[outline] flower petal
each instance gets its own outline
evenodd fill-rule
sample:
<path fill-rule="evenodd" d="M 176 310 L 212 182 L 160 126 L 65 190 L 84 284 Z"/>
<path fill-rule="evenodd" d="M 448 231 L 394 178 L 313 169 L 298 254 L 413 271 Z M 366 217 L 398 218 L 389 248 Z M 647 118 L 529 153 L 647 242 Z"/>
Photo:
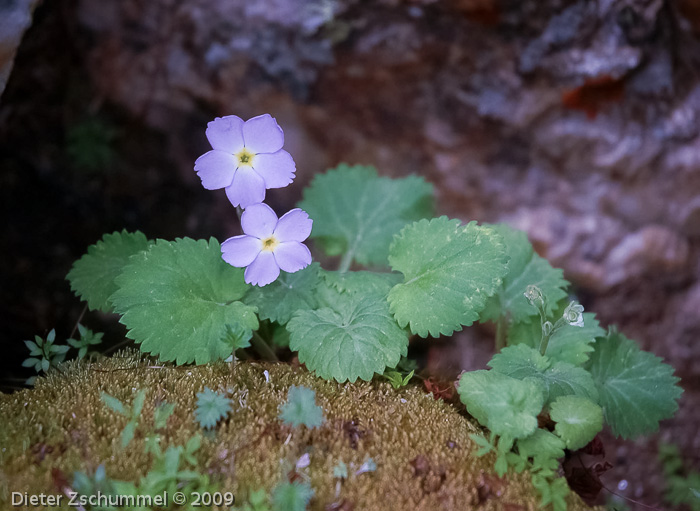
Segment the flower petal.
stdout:
<path fill-rule="evenodd" d="M 313 220 L 311 220 L 306 212 L 298 208 L 295 208 L 284 215 L 280 218 L 274 231 L 275 237 L 281 242 L 285 242 L 294 241 L 301 242 L 307 239 L 311 232 L 312 228 Z"/>
<path fill-rule="evenodd" d="M 253 262 L 260 252 L 262 247 L 261 240 L 252 236 L 242 235 L 229 238 L 221 244 L 222 257 L 226 262 L 235 267 L 244 267 L 249 265 Z"/>
<path fill-rule="evenodd" d="M 257 237 L 258 239 L 266 238 L 272 235 L 278 222 L 277 217 L 273 210 L 267 204 L 260 203 L 249 206 L 243 213 L 241 219 L 241 225 L 245 234 Z"/>
<path fill-rule="evenodd" d="M 284 271 L 291 273 L 301 270 L 310 264 L 312 260 L 311 254 L 308 248 L 304 244 L 294 241 L 279 244 L 274 251 L 274 256 L 277 264 Z"/>
<path fill-rule="evenodd" d="M 245 208 L 253 204 L 261 203 L 265 196 L 265 183 L 262 177 L 249 167 L 239 167 L 235 174 L 233 181 L 226 189 L 226 194 L 233 206 L 239 206 Z"/>
<path fill-rule="evenodd" d="M 252 118 L 245 122 L 242 128 L 244 142 L 246 147 L 254 153 L 274 153 L 282 148 L 284 141 L 284 137 L 282 129 L 280 128 L 275 119 L 268 114 L 264 114 L 259 116 Z"/>
<path fill-rule="evenodd" d="M 264 286 L 276 280 L 280 273 L 280 269 L 275 260 L 275 258 L 271 252 L 261 252 L 257 257 L 246 269 L 244 275 L 246 283 L 260 286 Z"/>
<path fill-rule="evenodd" d="M 254 164 L 254 168 L 256 172 L 262 176 L 268 189 L 285 187 L 293 181 L 296 169 L 294 160 L 288 152 L 283 150 L 272 153 L 263 153 L 255 155 Z"/>
<path fill-rule="evenodd" d="M 209 122 L 207 126 L 206 135 L 213 149 L 223 151 L 234 154 L 240 150 L 244 145 L 242 127 L 244 122 L 241 118 L 233 115 L 217 118 L 213 121 Z"/>
<path fill-rule="evenodd" d="M 236 159 L 230 154 L 217 150 L 212 150 L 199 157 L 195 162 L 194 168 L 201 180 L 204 188 L 210 190 L 218 189 L 227 187 L 232 183 L 237 166 Z"/>

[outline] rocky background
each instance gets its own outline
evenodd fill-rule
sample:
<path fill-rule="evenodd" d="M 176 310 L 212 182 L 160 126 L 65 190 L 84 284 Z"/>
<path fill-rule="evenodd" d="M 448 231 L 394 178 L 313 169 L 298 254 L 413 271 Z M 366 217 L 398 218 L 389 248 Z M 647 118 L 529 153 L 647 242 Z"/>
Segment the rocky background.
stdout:
<path fill-rule="evenodd" d="M 204 133 L 205 123 L 217 115 L 236 114 L 245 118 L 269 111 L 285 130 L 286 146 L 297 162 L 298 177 L 290 188 L 268 192 L 270 204 L 280 212 L 292 207 L 313 175 L 341 162 L 373 164 L 385 175 L 422 174 L 436 186 L 439 213 L 468 220 L 505 221 L 528 232 L 539 253 L 564 270 L 585 308 L 596 312 L 603 325 L 618 324 L 623 332 L 674 366 L 685 390 L 677 417 L 664 423 L 660 435 L 627 443 L 605 437 L 608 459 L 615 467 L 601 477 L 607 489 L 647 505 L 670 510 L 662 500 L 664 482 L 656 451 L 659 441 L 678 443 L 691 466 L 700 467 L 700 435 L 700 213 L 700 2 L 696 0 L 303 0 L 211 1 L 199 0 L 68 0 L 40 4 L 19 49 L 14 68 L 0 100 L 0 200 L 5 226 L 0 234 L 2 344 L 6 352 L 4 390 L 19 386 L 27 376 L 19 367 L 26 354 L 22 340 L 56 327 L 59 339 L 68 337 L 82 310 L 63 279 L 74 260 L 106 231 L 141 228 L 150 237 L 226 237 L 237 233 L 237 219 L 224 194 L 205 193 L 192 169 L 195 158 L 209 149 Z M 483 368 L 493 347 L 487 329 L 412 347 L 432 373 L 450 377 L 465 369 Z M 21 22 L 1 22 L 0 77 L 9 69 L 19 36 L 3 37 L 11 25 L 21 35 Z M 112 319 L 89 314 L 83 322 L 117 339 L 125 333 Z M 32 2 L 0 0 L 0 12 L 26 20 Z M 628 500 L 629 509 L 645 509 Z M 612 497 L 603 489 L 601 502 Z"/>

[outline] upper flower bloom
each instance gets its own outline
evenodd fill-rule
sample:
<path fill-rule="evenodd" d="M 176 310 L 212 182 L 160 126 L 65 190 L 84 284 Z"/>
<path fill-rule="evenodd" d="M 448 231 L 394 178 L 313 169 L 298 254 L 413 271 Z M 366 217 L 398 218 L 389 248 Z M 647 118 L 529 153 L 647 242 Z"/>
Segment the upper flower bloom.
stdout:
<path fill-rule="evenodd" d="M 276 280 L 282 270 L 291 273 L 301 270 L 311 263 L 312 258 L 309 250 L 302 242 L 310 235 L 313 221 L 309 217 L 307 213 L 300 209 L 293 209 L 278 219 L 273 210 L 264 203 L 251 205 L 242 213 L 241 224 L 245 234 L 227 239 L 221 246 L 223 259 L 234 267 L 247 267 L 244 276 L 247 283 L 255 285 L 264 286 Z"/>
<path fill-rule="evenodd" d="M 244 207 L 264 201 L 266 189 L 285 187 L 293 181 L 295 172 L 295 164 L 290 154 L 282 149 L 284 141 L 283 131 L 269 114 L 264 114 L 245 121 L 236 116 L 225 116 L 208 123 L 206 135 L 213 149 L 198 158 L 195 163 L 195 169 L 202 181 L 204 187 L 211 190 L 225 188 L 227 196 L 233 205 Z"/>

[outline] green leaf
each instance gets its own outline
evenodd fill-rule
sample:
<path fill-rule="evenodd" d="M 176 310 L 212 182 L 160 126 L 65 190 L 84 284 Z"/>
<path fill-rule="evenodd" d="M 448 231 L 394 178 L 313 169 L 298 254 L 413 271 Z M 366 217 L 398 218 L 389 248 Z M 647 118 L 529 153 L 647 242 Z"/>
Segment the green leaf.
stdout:
<path fill-rule="evenodd" d="M 565 478 L 561 477 L 552 480 L 551 477 L 545 477 L 535 473 L 532 480 L 533 484 L 540 494 L 541 499 L 540 506 L 543 509 L 551 503 L 553 511 L 567 511 L 566 498 L 570 491 Z"/>
<path fill-rule="evenodd" d="M 121 401 L 114 397 L 104 392 L 102 392 L 100 397 L 107 407 L 119 414 L 126 416 L 130 414 L 128 414 L 124 405 Z"/>
<path fill-rule="evenodd" d="M 131 233 L 124 231 L 104 235 L 101 241 L 88 247 L 87 253 L 74 263 L 72 268 L 66 277 L 76 295 L 87 302 L 90 310 L 100 309 L 104 312 L 111 312 L 113 307 L 109 297 L 117 290 L 115 279 L 121 272 L 131 256 L 146 250 L 154 243 L 148 240 L 142 232 Z"/>
<path fill-rule="evenodd" d="M 30 355 L 42 355 L 42 349 L 34 342 L 29 340 L 25 340 L 24 342 L 26 346 L 30 351 Z M 38 338 L 42 343 L 43 345 L 43 339 Z"/>
<path fill-rule="evenodd" d="M 495 371 L 480 370 L 463 373 L 459 381 L 458 390 L 461 400 L 467 407 L 468 412 L 480 422 L 498 436 L 506 436 L 513 439 L 523 438 L 532 434 L 538 426 L 537 417 L 542 409 L 544 398 L 542 388 L 539 384 L 531 379 L 520 381 Z"/>
<path fill-rule="evenodd" d="M 555 433 L 564 440 L 568 449 L 575 450 L 585 446 L 602 430 L 603 422 L 603 416 L 602 409 L 596 404 L 586 398 L 578 396 L 562 396 L 552 403 L 550 411 L 550 418 L 556 422 Z"/>
<path fill-rule="evenodd" d="M 289 343 L 290 335 L 288 330 L 283 326 L 276 323 L 272 323 L 272 342 L 275 346 L 289 348 Z"/>
<path fill-rule="evenodd" d="M 146 394 L 146 389 L 141 389 L 137 394 L 131 406 L 131 415 L 132 419 L 138 419 L 141 414 L 145 400 Z"/>
<path fill-rule="evenodd" d="M 292 385 L 288 392 L 287 402 L 282 405 L 280 409 L 280 419 L 286 424 L 296 427 L 303 425 L 309 428 L 313 428 L 320 427 L 324 421 L 323 412 L 322 408 L 315 403 L 315 391 L 305 387 Z"/>
<path fill-rule="evenodd" d="M 419 177 L 414 176 L 398 179 L 378 177 L 375 168 L 341 164 L 337 168 L 315 177 L 310 186 L 304 190 L 304 197 L 299 205 L 315 220 L 311 237 L 317 239 L 329 255 L 347 252 L 352 259 L 363 265 L 386 265 L 391 241 L 404 225 L 432 214 L 432 186 Z"/>
<path fill-rule="evenodd" d="M 486 308 L 481 316 L 481 321 L 496 320 L 501 316 L 507 317 L 512 323 L 530 322 L 533 316 L 538 316 L 538 310 L 527 302 L 524 293 L 529 285 L 536 285 L 541 291 L 546 300 L 546 314 L 551 316 L 553 307 L 566 296 L 565 288 L 570 284 L 563 278 L 563 271 L 552 267 L 545 259 L 536 254 L 525 233 L 514 229 L 504 224 L 490 225 L 502 236 L 505 242 L 506 252 L 510 259 L 508 265 L 508 272 L 503 280 L 503 284 L 499 292 L 490 299 Z"/>
<path fill-rule="evenodd" d="M 585 364 L 593 350 L 593 345 L 595 338 L 605 335 L 605 330 L 600 327 L 594 313 L 583 313 L 584 323 L 583 327 L 574 326 L 565 324 L 555 331 L 551 337 L 545 355 L 556 361 L 566 362 L 578 366 Z M 512 325 L 508 332 L 508 344 L 513 345 L 523 343 L 536 349 L 539 348 L 542 331 L 539 321 L 534 321 L 530 323 L 521 323 Z M 555 312 L 554 317 L 561 316 L 562 306 L 560 311 Z"/>
<path fill-rule="evenodd" d="M 225 331 L 222 340 L 229 348 L 229 352 L 232 353 L 239 349 L 250 347 L 250 340 L 253 334 L 252 329 L 243 327 L 240 323 L 235 322 L 232 324 L 226 324 Z"/>
<path fill-rule="evenodd" d="M 359 378 L 370 381 L 375 373 L 382 374 L 386 367 L 395 367 L 401 356 L 407 353 L 408 338 L 406 332 L 397 325 L 389 311 L 389 306 L 386 300 L 375 295 L 347 294 L 336 293 L 325 298 L 333 301 L 331 306 L 311 311 L 298 311 L 287 325 L 290 335 L 290 348 L 298 352 L 299 360 L 319 376 L 326 379 L 333 378 L 340 382 L 348 380 L 354 382 Z"/>
<path fill-rule="evenodd" d="M 308 483 L 290 482 L 284 481 L 277 485 L 272 492 L 273 511 L 304 511 L 314 494 L 313 490 Z"/>
<path fill-rule="evenodd" d="M 202 428 L 208 429 L 212 428 L 231 411 L 231 401 L 223 395 L 213 391 L 206 386 L 204 391 L 197 394 L 197 407 L 195 411 L 195 417 Z"/>
<path fill-rule="evenodd" d="M 404 274 L 404 282 L 395 286 L 388 295 L 391 309 L 401 327 L 409 325 L 412 332 L 424 337 L 452 334 L 456 330 L 461 330 L 461 325 L 470 325 L 477 319 L 489 296 L 497 290 L 506 271 L 507 258 L 501 236 L 491 228 L 479 226 L 472 222 L 463 227 L 458 220 L 450 220 L 443 216 L 429 221 L 422 220 L 404 228 L 391 246 L 389 259 L 392 268 Z"/>
<path fill-rule="evenodd" d="M 351 271 L 343 272 L 322 270 L 321 274 L 326 284 L 339 293 L 362 294 L 375 294 L 384 297 L 388 294 L 392 287 L 402 281 L 402 276 L 398 273 L 394 273 L 363 271 Z"/>
<path fill-rule="evenodd" d="M 161 429 L 166 427 L 168 418 L 171 416 L 174 411 L 176 405 L 172 403 L 163 402 L 155 408 L 154 417 L 154 425 L 156 430 Z"/>
<path fill-rule="evenodd" d="M 549 357 L 543 356 L 536 350 L 523 344 L 504 348 L 500 353 L 495 355 L 488 365 L 496 371 L 521 380 L 529 378 L 534 378 L 542 384 L 546 404 L 563 395 L 577 395 L 586 397 L 594 401 L 598 400 L 598 393 L 590 373 L 579 367 L 563 362 L 553 362 Z"/>
<path fill-rule="evenodd" d="M 134 437 L 135 429 L 137 425 L 136 421 L 133 420 L 128 422 L 122 431 L 120 436 L 121 442 L 121 448 L 125 449 Z"/>
<path fill-rule="evenodd" d="M 475 454 L 478 457 L 484 456 L 486 454 L 494 450 L 493 446 L 483 435 L 479 434 L 469 434 L 469 437 L 477 446 L 479 448 Z"/>
<path fill-rule="evenodd" d="M 557 460 L 564 457 L 564 449 L 566 445 L 562 439 L 550 432 L 539 427 L 533 434 L 525 438 L 518 440 L 517 447 L 520 455 L 526 458 L 533 458 L 533 470 L 554 470 L 558 465 Z"/>
<path fill-rule="evenodd" d="M 258 322 L 254 308 L 239 302 L 249 287 L 243 281 L 243 269 L 231 267 L 222 260 L 219 242 L 212 238 L 209 242 L 185 238 L 170 242 L 159 240 L 147 251 L 133 257 L 116 280 L 119 289 L 110 298 L 117 312 L 123 314 L 120 321 L 127 326 L 129 337 L 141 344 L 141 350 L 158 356 L 165 361 L 175 360 L 179 364 L 195 361 L 199 364 L 226 358 L 231 353 L 231 346 L 227 341 L 227 325 L 237 324 L 246 330 L 258 329 Z"/>
<path fill-rule="evenodd" d="M 320 267 L 318 263 L 313 263 L 304 269 L 294 273 L 283 272 L 275 282 L 263 287 L 254 286 L 244 299 L 245 303 L 257 307 L 260 319 L 269 319 L 283 325 L 289 321 L 296 310 L 308 310 L 315 309 L 318 305 L 316 288 L 320 281 L 319 271 Z"/>
<path fill-rule="evenodd" d="M 333 468 L 333 477 L 337 479 L 348 479 L 348 470 L 347 466 L 343 461 L 339 461 Z"/>
<path fill-rule="evenodd" d="M 630 438 L 656 431 L 660 420 L 671 417 L 676 411 L 682 390 L 676 383 L 680 380 L 673 375 L 673 367 L 663 363 L 662 359 L 640 349 L 635 342 L 612 329 L 606 337 L 597 340 L 587 368 L 591 373 L 598 389 L 606 421 L 615 435 Z"/>

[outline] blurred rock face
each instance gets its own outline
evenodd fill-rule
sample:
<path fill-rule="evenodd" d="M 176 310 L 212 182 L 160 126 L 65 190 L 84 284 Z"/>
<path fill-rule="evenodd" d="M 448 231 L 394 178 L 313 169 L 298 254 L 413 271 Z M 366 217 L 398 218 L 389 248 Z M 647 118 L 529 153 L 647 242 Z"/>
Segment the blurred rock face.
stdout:
<path fill-rule="evenodd" d="M 30 26 L 32 18 L 32 14 L 39 0 L 0 0 L 0 97 L 4 90 L 11 71 L 15 55 L 25 30 Z"/>
<path fill-rule="evenodd" d="M 647 314 L 648 300 L 627 296 L 628 289 L 650 285 L 681 301 L 697 279 L 697 241 L 700 230 L 700 45 L 693 1 L 674 3 L 657 0 L 609 0 L 605 1 L 529 0 L 377 1 L 370 6 L 356 0 L 274 0 L 214 2 L 199 0 L 83 0 L 80 9 L 82 24 L 94 34 L 96 44 L 91 55 L 93 76 L 106 96 L 170 135 L 180 155 L 183 175 L 190 176 L 192 161 L 207 148 L 201 129 L 212 116 L 234 113 L 247 117 L 269 110 L 291 134 L 302 184 L 312 174 L 340 161 L 375 164 L 384 174 L 422 173 L 437 185 L 441 212 L 464 218 L 507 221 L 528 231 L 540 252 L 561 268 L 584 292 L 621 298 L 639 317 Z M 621 320 L 617 311 L 597 308 L 604 322 Z"/>

